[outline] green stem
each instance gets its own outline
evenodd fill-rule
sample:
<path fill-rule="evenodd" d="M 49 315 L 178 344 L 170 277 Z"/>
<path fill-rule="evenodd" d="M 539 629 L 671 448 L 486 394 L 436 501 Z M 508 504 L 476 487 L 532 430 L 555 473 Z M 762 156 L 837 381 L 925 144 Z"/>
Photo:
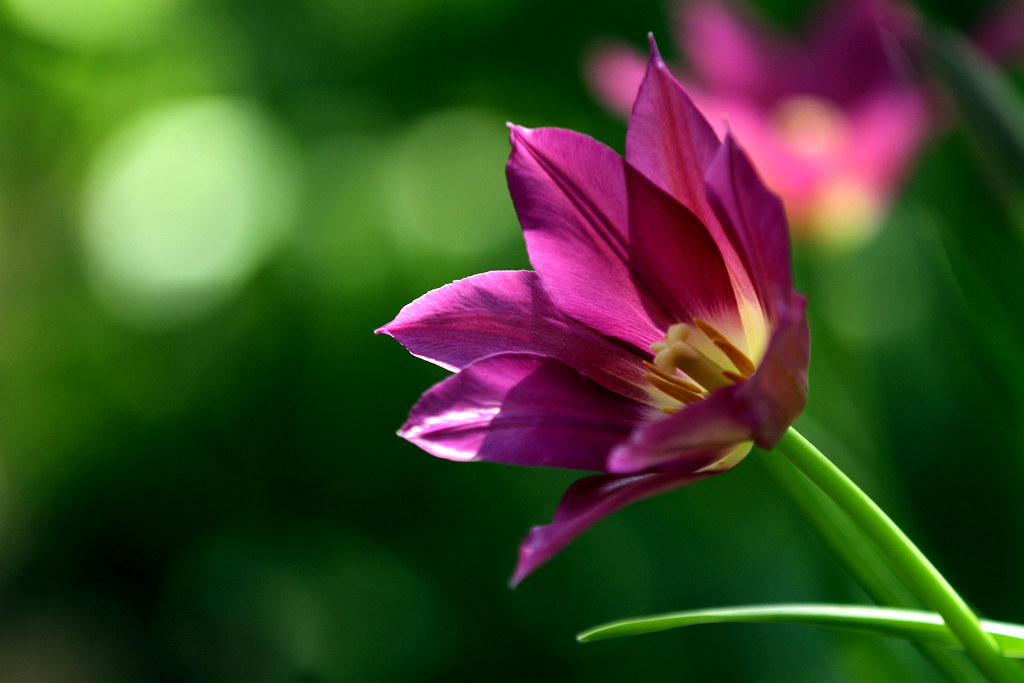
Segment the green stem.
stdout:
<path fill-rule="evenodd" d="M 976 616 L 940 573 L 893 521 L 858 487 L 840 470 L 791 426 L 774 450 L 784 456 L 843 510 L 916 590 L 920 599 L 941 615 L 950 629 L 962 643 L 966 652 L 991 681 L 1003 683 L 1024 683 L 1024 671 L 1004 657 L 996 641 L 981 629 Z"/>
<path fill-rule="evenodd" d="M 774 457 L 763 457 L 757 461 L 768 471 L 803 515 L 804 519 L 827 547 L 839 558 L 854 579 L 871 599 L 879 606 L 917 608 L 922 606 L 879 553 L 878 549 L 861 533 L 849 518 L 787 460 Z M 958 654 L 938 646 L 914 643 L 919 652 L 952 683 L 977 683 L 981 675 Z"/>

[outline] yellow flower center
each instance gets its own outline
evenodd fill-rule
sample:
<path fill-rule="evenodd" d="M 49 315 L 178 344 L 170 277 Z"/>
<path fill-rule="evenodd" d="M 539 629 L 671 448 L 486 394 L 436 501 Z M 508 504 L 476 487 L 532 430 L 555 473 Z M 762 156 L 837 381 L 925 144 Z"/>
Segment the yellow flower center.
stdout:
<path fill-rule="evenodd" d="M 703 399 L 711 391 L 746 379 L 755 371 L 755 365 L 746 354 L 738 348 L 713 326 L 701 319 L 694 319 L 693 324 L 680 323 L 671 326 L 664 339 L 651 345 L 651 351 L 655 353 L 654 363 L 644 362 L 649 372 L 644 376 L 653 386 L 672 401 L 661 409 L 671 414 L 678 411 L 681 406 Z"/>
<path fill-rule="evenodd" d="M 849 140 L 849 124 L 846 116 L 840 108 L 833 103 L 823 98 L 805 95 L 800 95 L 783 99 L 772 111 L 772 120 L 776 131 L 784 145 L 794 154 L 811 159 L 828 157 L 840 152 L 846 147 Z"/>

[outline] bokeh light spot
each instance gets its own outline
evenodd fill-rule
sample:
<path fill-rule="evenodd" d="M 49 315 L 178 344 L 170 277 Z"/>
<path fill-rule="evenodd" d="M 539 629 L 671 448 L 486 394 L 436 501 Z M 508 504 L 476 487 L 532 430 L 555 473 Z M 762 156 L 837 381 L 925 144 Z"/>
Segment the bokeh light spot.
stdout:
<path fill-rule="evenodd" d="M 518 239 L 515 216 L 506 186 L 504 166 L 509 154 L 508 132 L 503 120 L 482 110 L 463 108 L 435 113 L 415 123 L 400 136 L 380 175 L 386 206 L 389 212 L 396 246 L 407 253 L 421 254 L 427 252 L 464 256 L 476 256 Z"/>
<path fill-rule="evenodd" d="M 82 237 L 86 266 L 94 290 L 116 315 L 144 326 L 167 326 L 195 319 L 216 308 L 267 260 L 292 227 L 300 184 L 296 150 L 274 122 L 254 104 L 229 98 L 200 98 L 150 110 L 121 128 L 98 154 L 86 183 L 82 222 Z"/>
<path fill-rule="evenodd" d="M 185 0 L 3 0 L 6 9 L 16 25 L 28 34 L 57 45 L 77 49 L 87 49 L 139 42 L 160 27 Z"/>

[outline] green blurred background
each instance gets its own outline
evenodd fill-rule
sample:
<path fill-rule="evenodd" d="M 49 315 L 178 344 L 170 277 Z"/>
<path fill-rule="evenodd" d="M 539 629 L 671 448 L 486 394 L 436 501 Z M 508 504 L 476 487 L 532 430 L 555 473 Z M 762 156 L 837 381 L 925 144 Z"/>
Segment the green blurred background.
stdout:
<path fill-rule="evenodd" d="M 508 121 L 576 128 L 622 149 L 624 124 L 591 100 L 581 76 L 581 56 L 599 38 L 618 37 L 640 46 L 651 29 L 672 56 L 667 7 L 659 2 L 573 4 L 515 0 L 1 0 L 0 22 L 0 682 L 234 681 L 930 681 L 935 675 L 909 645 L 785 626 L 716 626 L 581 646 L 573 633 L 603 620 L 658 611 L 773 601 L 867 601 L 753 458 L 726 476 L 629 508 L 596 526 L 514 592 L 506 587 L 518 544 L 531 525 L 546 522 L 574 473 L 452 463 L 431 458 L 393 435 L 420 392 L 446 374 L 371 332 L 425 290 L 482 270 L 528 266 L 504 183 Z M 1022 240 L 971 152 L 971 138 L 951 120 L 922 153 L 913 176 L 880 236 L 854 254 L 797 253 L 798 283 L 810 296 L 813 333 L 810 407 L 798 425 L 895 516 L 977 609 L 994 618 L 1024 621 L 1024 463 L 1021 350 Z M 779 26 L 798 26 L 814 4 L 805 0 L 760 7 Z M 969 28 L 981 9 L 926 7 L 939 22 Z"/>

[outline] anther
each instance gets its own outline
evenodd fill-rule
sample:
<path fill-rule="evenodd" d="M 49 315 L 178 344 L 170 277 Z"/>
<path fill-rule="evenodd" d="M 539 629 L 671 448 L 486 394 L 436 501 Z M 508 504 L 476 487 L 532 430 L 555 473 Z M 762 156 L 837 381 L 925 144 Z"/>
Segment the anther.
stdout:
<path fill-rule="evenodd" d="M 694 319 L 694 323 L 727 357 L 734 365 L 740 378 L 744 379 L 752 375 L 756 368 L 753 362 L 739 349 L 715 328 L 701 319 Z M 726 376 L 733 373 L 727 371 Z"/>
<path fill-rule="evenodd" d="M 654 386 L 669 396 L 685 404 L 693 403 L 704 398 L 705 394 L 700 386 L 664 372 L 649 362 L 643 363 L 651 372 L 646 374 L 645 378 Z"/>

